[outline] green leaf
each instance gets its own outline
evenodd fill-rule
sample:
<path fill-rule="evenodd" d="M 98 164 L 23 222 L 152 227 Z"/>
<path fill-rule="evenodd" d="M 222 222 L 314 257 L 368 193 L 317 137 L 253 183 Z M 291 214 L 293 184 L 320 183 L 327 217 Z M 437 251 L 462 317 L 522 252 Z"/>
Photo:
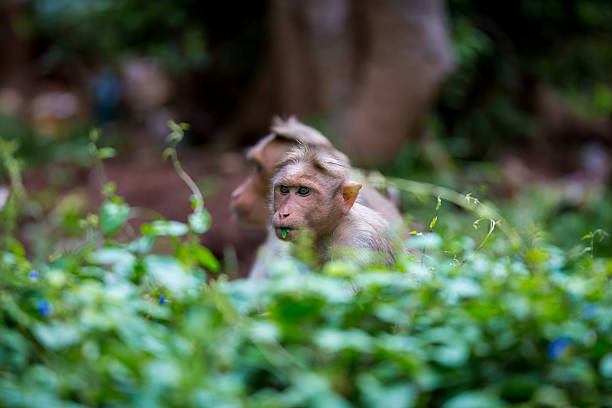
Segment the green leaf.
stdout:
<path fill-rule="evenodd" d="M 474 392 L 467 392 L 458 395 L 452 398 L 442 405 L 442 408 L 492 408 L 503 407 L 504 405 L 501 401 L 493 397 L 488 396 L 482 393 Z"/>
<path fill-rule="evenodd" d="M 430 249 L 435 249 L 439 248 L 442 244 L 442 239 L 438 234 L 434 233 L 425 233 L 421 235 L 417 235 L 406 241 L 406 245 L 411 248 L 421 249 L 425 248 Z"/>
<path fill-rule="evenodd" d="M 186 224 L 175 221 L 157 220 L 149 224 L 143 224 L 141 228 L 142 233 L 146 235 L 155 236 L 181 236 L 186 234 L 189 230 Z"/>
<path fill-rule="evenodd" d="M 100 135 L 100 131 L 98 128 L 94 128 L 90 130 L 89 137 L 92 142 L 96 142 L 99 139 Z"/>
<path fill-rule="evenodd" d="M 54 350 L 70 346 L 76 343 L 80 340 L 80 334 L 76 327 L 77 326 L 57 322 L 48 325 L 39 323 L 34 328 L 34 333 L 36 337 L 44 346 Z"/>
<path fill-rule="evenodd" d="M 322 271 L 324 275 L 340 277 L 347 277 L 354 276 L 361 271 L 359 269 L 354 263 L 347 262 L 346 260 L 337 259 L 326 263 Z"/>
<path fill-rule="evenodd" d="M 188 218 L 190 227 L 195 233 L 202 234 L 207 231 L 210 227 L 211 223 L 211 216 L 205 208 L 201 210 L 193 213 Z"/>
<path fill-rule="evenodd" d="M 127 249 L 130 251 L 141 254 L 145 254 L 151 250 L 156 239 L 152 236 L 148 235 L 144 235 L 131 242 L 127 245 Z"/>
<path fill-rule="evenodd" d="M 179 143 L 183 138 L 183 130 L 186 130 L 185 124 L 180 124 L 180 125 L 171 120 L 168 123 L 169 128 L 171 129 L 171 133 L 167 137 L 166 141 L 175 145 Z"/>
<path fill-rule="evenodd" d="M 111 265 L 113 266 L 113 271 L 123 276 L 129 274 L 133 269 L 135 261 L 135 256 L 127 250 L 119 248 L 103 248 L 91 254 L 88 258 L 89 262 L 94 264 Z"/>
<path fill-rule="evenodd" d="M 429 225 L 430 230 L 433 229 L 437 221 L 438 217 L 437 214 L 432 220 Z"/>
<path fill-rule="evenodd" d="M 147 255 L 144 259 L 144 266 L 150 276 L 158 283 L 165 287 L 170 291 L 178 295 L 190 289 L 195 289 L 198 283 L 197 279 L 193 276 L 187 273 L 184 267 L 174 258 L 169 256 L 155 255 Z"/>
<path fill-rule="evenodd" d="M 17 367 L 22 368 L 27 365 L 30 347 L 30 341 L 25 339 L 22 334 L 16 331 L 6 330 L 2 330 L 0 333 L 0 343 L 4 350 L 10 350 L 10 353 L 0 353 L 0 359 L 4 367 Z"/>
<path fill-rule="evenodd" d="M 181 370 L 173 360 L 154 360 L 147 364 L 145 372 L 149 383 L 156 387 L 171 387 L 177 385 L 181 378 Z"/>
<path fill-rule="evenodd" d="M 173 155 L 175 153 L 175 149 L 170 147 L 169 147 L 165 149 L 164 150 L 162 154 L 162 159 L 165 160 L 169 157 Z"/>
<path fill-rule="evenodd" d="M 445 288 L 442 293 L 446 296 L 447 300 L 450 304 L 454 304 L 459 300 L 465 298 L 474 298 L 480 296 L 482 291 L 481 288 L 475 280 L 467 277 L 458 277 L 448 281 Z"/>
<path fill-rule="evenodd" d="M 105 184 L 102 191 L 103 195 L 108 198 L 113 197 L 116 191 L 116 183 L 112 181 L 110 181 Z"/>
<path fill-rule="evenodd" d="M 373 342 L 371 337 L 366 332 L 356 329 L 344 331 L 332 329 L 323 329 L 315 336 L 315 342 L 321 347 L 336 353 L 341 350 L 350 349 L 366 353 L 372 351 Z"/>
<path fill-rule="evenodd" d="M 114 148 L 110 147 L 105 147 L 98 149 L 98 150 L 97 154 L 99 159 L 103 159 L 110 158 L 114 157 L 116 155 L 116 151 Z"/>
<path fill-rule="evenodd" d="M 100 231 L 106 236 L 113 236 L 124 224 L 128 217 L 130 209 L 129 206 L 123 203 L 116 203 L 109 201 L 103 203 L 99 216 L 100 224 Z"/>
<path fill-rule="evenodd" d="M 560 389 L 549 385 L 542 385 L 536 392 L 533 398 L 533 402 L 538 404 L 538 406 L 557 407 L 564 407 L 570 405 L 566 394 L 565 390 Z"/>
<path fill-rule="evenodd" d="M 432 356 L 432 360 L 444 366 L 451 367 L 459 367 L 463 365 L 467 362 L 469 355 L 469 351 L 466 345 L 459 341 L 448 345 L 439 346 L 435 347 Z"/>
<path fill-rule="evenodd" d="M 599 366 L 599 368 L 601 375 L 607 378 L 612 378 L 612 353 L 607 353 L 601 360 Z"/>
<path fill-rule="evenodd" d="M 220 264 L 219 262 L 209 249 L 206 248 L 199 245 L 195 245 L 189 248 L 193 257 L 194 257 L 197 262 L 207 269 L 212 272 L 218 272 L 220 268 Z"/>
<path fill-rule="evenodd" d="M 364 401 L 366 406 L 376 408 L 409 408 L 414 406 L 416 402 L 417 392 L 415 385 L 408 383 L 389 386 L 382 385 L 372 374 L 361 374 L 357 379 L 357 385 L 361 393 L 361 397 Z"/>
<path fill-rule="evenodd" d="M 194 194 L 193 193 L 190 197 L 190 202 L 192 210 L 194 210 L 199 206 L 203 206 L 204 204 L 201 196 Z"/>
<path fill-rule="evenodd" d="M 280 334 L 278 327 L 274 323 L 262 321 L 263 322 L 254 322 L 248 329 L 249 337 L 263 343 L 273 343 L 279 340 Z"/>
<path fill-rule="evenodd" d="M 423 349 L 428 351 L 429 358 L 437 363 L 447 367 L 457 367 L 461 366 L 467 362 L 469 357 L 469 348 L 464 339 L 453 329 L 449 327 L 436 327 L 422 333 L 417 337 L 422 344 Z"/>

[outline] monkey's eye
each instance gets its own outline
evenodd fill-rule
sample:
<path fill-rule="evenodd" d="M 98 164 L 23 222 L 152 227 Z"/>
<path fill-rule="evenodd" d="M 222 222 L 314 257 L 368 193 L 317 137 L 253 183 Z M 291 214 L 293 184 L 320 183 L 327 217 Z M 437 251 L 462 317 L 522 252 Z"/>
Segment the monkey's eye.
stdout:
<path fill-rule="evenodd" d="M 255 167 L 255 171 L 258 173 L 262 172 L 263 168 L 261 164 L 261 163 L 257 162 L 259 161 L 254 161 Z"/>
<path fill-rule="evenodd" d="M 304 196 L 309 194 L 310 193 L 310 189 L 308 187 L 304 187 L 302 186 L 298 188 L 297 193 L 298 194 Z"/>
<path fill-rule="evenodd" d="M 283 194 L 288 194 L 290 191 L 289 187 L 283 185 L 282 184 L 279 188 L 280 193 Z"/>

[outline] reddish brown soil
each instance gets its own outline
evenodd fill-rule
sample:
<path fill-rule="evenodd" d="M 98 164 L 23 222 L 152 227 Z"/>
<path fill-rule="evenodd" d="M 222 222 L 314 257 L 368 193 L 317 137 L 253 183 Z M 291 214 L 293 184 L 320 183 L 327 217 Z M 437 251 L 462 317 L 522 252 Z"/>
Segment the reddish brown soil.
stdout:
<path fill-rule="evenodd" d="M 240 228 L 233 220 L 230 205 L 230 196 L 235 187 L 244 180 L 247 174 L 247 168 L 241 156 L 235 153 L 213 154 L 197 150 L 179 151 L 179 157 L 184 169 L 198 184 L 210 187 L 204 189 L 205 205 L 212 216 L 212 226 L 202 237 L 202 244 L 211 250 L 217 257 L 222 258 L 234 251 L 238 264 L 238 276 L 247 276 L 256 248 L 263 242 L 265 231 Z M 159 155 L 149 157 L 122 158 L 104 161 L 106 180 L 116 181 L 117 187 L 117 194 L 133 207 L 152 209 L 168 219 L 185 222 L 190 212 L 189 199 L 191 192 L 174 170 L 169 161 L 163 161 Z M 77 179 L 69 186 L 65 187 L 66 191 L 75 188 L 85 188 L 93 211 L 97 208 L 102 199 L 99 192 L 101 188 L 100 178 L 95 170 L 78 171 Z M 36 169 L 25 176 L 26 188 L 31 191 L 41 190 L 46 185 L 45 169 Z M 143 221 L 138 219 L 131 223 L 136 227 Z"/>

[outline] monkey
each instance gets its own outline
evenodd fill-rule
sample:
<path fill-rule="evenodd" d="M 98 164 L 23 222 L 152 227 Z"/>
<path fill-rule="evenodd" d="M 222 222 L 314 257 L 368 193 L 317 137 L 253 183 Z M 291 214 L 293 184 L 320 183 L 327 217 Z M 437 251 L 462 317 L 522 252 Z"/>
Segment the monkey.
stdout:
<path fill-rule="evenodd" d="M 285 121 L 276 116 L 272 121 L 271 132 L 253 146 L 247 150 L 246 157 L 253 165 L 253 170 L 246 180 L 233 191 L 231 198 L 231 205 L 237 222 L 243 226 L 265 228 L 269 221 L 269 203 L 270 181 L 274 174 L 276 166 L 280 161 L 284 154 L 300 143 L 313 147 L 325 149 L 333 149 L 332 144 L 318 131 L 301 123 L 292 116 Z"/>
<path fill-rule="evenodd" d="M 253 170 L 246 180 L 233 191 L 231 198 L 231 204 L 236 221 L 243 226 L 265 228 L 269 221 L 269 211 L 270 181 L 275 173 L 275 167 L 281 160 L 284 154 L 300 144 L 332 152 L 349 167 L 350 162 L 347 156 L 335 149 L 328 139 L 315 129 L 300 122 L 294 117 L 285 120 L 275 117 L 272 122 L 271 132 L 248 150 L 246 154 L 247 158 L 253 165 Z M 396 222 L 402 219 L 397 207 L 388 199 L 373 188 L 365 186 L 358 197 L 360 203 L 379 212 L 391 222 Z"/>
<path fill-rule="evenodd" d="M 294 117 L 290 117 L 285 121 L 276 116 L 271 123 L 271 132 L 248 150 L 246 154 L 247 158 L 253 165 L 253 170 L 246 180 L 233 191 L 231 198 L 231 204 L 235 221 L 246 227 L 263 228 L 269 228 L 270 212 L 269 198 L 270 194 L 270 181 L 276 172 L 276 166 L 285 154 L 300 144 L 332 153 L 350 168 L 350 162 L 347 156 L 335 149 L 328 139 L 315 129 L 302 123 Z M 266 241 L 260 248 L 248 278 L 257 280 L 266 278 L 266 268 L 272 258 L 289 251 L 289 247 L 285 242 L 276 238 L 273 232 L 269 230 Z M 364 185 L 358 198 L 358 202 L 379 212 L 389 221 L 395 223 L 401 222 L 402 218 L 396 206 L 388 199 L 373 188 Z"/>
<path fill-rule="evenodd" d="M 293 148 L 276 167 L 276 174 L 272 180 L 271 200 L 273 213 L 271 222 L 276 236 L 283 241 L 295 241 L 302 230 L 312 234 L 314 248 L 320 263 L 340 257 L 345 253 L 357 255 L 364 251 L 373 252 L 381 256 L 383 263 L 391 266 L 394 262 L 394 247 L 388 222 L 376 211 L 357 202 L 357 198 L 363 185 L 350 180 L 350 167 L 335 152 L 314 149 L 304 145 Z M 360 251 L 345 251 L 352 248 Z M 355 259 L 360 263 L 364 259 Z"/>

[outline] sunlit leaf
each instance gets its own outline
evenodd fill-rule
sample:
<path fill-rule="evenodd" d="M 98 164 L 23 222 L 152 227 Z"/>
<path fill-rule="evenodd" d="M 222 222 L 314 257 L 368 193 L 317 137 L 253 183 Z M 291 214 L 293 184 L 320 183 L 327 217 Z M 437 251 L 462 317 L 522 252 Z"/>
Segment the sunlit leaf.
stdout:
<path fill-rule="evenodd" d="M 55 350 L 70 346 L 78 342 L 80 338 L 79 330 L 73 325 L 56 322 L 49 324 L 37 324 L 34 328 L 34 333 L 37 339 L 48 348 Z"/>
<path fill-rule="evenodd" d="M 115 156 L 116 155 L 116 151 L 114 148 L 110 147 L 103 147 L 98 149 L 98 158 L 101 159 L 111 158 Z"/>
<path fill-rule="evenodd" d="M 112 197 L 115 193 L 116 189 L 116 183 L 112 181 L 110 181 L 105 184 L 102 191 L 103 195 L 108 198 Z"/>
<path fill-rule="evenodd" d="M 493 397 L 488 396 L 482 393 L 472 392 L 465 392 L 467 393 L 460 394 L 452 398 L 442 405 L 442 408 L 496 408 L 506 406 L 501 401 Z"/>
<path fill-rule="evenodd" d="M 607 378 L 612 378 L 612 353 L 607 353 L 601 360 L 599 366 L 599 370 L 602 376 L 603 376 Z"/>
<path fill-rule="evenodd" d="M 90 263 L 105 265 L 112 265 L 114 271 L 122 275 L 127 275 L 132 271 L 136 259 L 134 255 L 125 249 L 117 248 L 103 248 L 91 254 L 88 259 Z"/>
<path fill-rule="evenodd" d="M 422 233 L 424 234 L 414 236 L 405 242 L 408 247 L 420 249 L 426 248 L 431 249 L 439 248 L 442 244 L 442 240 L 440 236 L 434 233 Z"/>
<path fill-rule="evenodd" d="M 101 232 L 107 236 L 112 236 L 122 227 L 127 220 L 130 210 L 129 206 L 123 203 L 116 203 L 109 201 L 105 201 L 101 207 L 99 219 Z"/>
<path fill-rule="evenodd" d="M 187 290 L 196 288 L 198 283 L 196 278 L 188 273 L 182 265 L 174 258 L 169 256 L 155 255 L 147 255 L 144 259 L 144 266 L 150 276 L 157 282 L 172 292 L 180 295 Z"/>
<path fill-rule="evenodd" d="M 97 128 L 92 128 L 89 133 L 89 137 L 92 142 L 97 142 L 100 136 L 100 130 Z"/>
<path fill-rule="evenodd" d="M 193 213 L 189 217 L 189 225 L 191 229 L 195 232 L 199 234 L 205 233 L 210 227 L 211 221 L 211 217 L 206 209 L 202 209 L 198 211 Z"/>
<path fill-rule="evenodd" d="M 438 217 L 437 214 L 431 221 L 429 225 L 429 228 L 430 230 L 433 229 L 437 221 Z"/>
<path fill-rule="evenodd" d="M 215 273 L 219 271 L 220 267 L 220 263 L 219 262 L 209 249 L 206 248 L 199 245 L 189 246 L 189 251 L 199 264 L 208 270 Z"/>
<path fill-rule="evenodd" d="M 408 383 L 393 385 L 381 384 L 373 375 L 363 374 L 358 379 L 357 384 L 362 394 L 362 399 L 366 402 L 368 407 L 381 408 L 409 408 L 415 406 L 417 394 L 416 385 Z"/>
<path fill-rule="evenodd" d="M 181 236 L 186 234 L 189 230 L 186 224 L 175 221 L 157 220 L 151 223 L 147 224 L 143 224 L 141 228 L 143 234 L 154 236 Z"/>

